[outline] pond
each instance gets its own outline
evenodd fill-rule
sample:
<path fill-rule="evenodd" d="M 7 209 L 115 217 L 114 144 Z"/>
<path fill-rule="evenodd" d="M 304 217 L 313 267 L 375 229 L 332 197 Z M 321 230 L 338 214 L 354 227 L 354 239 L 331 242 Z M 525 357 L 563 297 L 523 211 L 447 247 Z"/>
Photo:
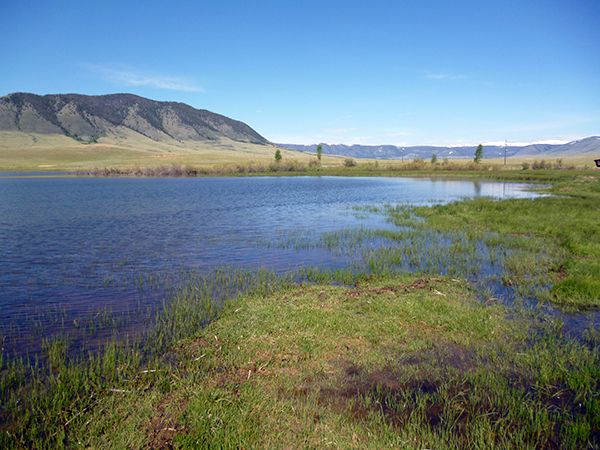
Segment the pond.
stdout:
<path fill-rule="evenodd" d="M 26 351 L 42 338 L 58 330 L 64 331 L 84 317 L 104 311 L 114 314 L 137 311 L 160 304 L 167 294 L 165 279 L 175 286 L 182 273 L 207 273 L 221 267 L 255 270 L 263 268 L 282 273 L 305 267 L 338 268 L 346 266 L 351 259 L 348 255 L 313 246 L 276 245 L 285 240 L 359 228 L 393 228 L 383 215 L 363 213 L 360 207 L 390 204 L 427 205 L 483 196 L 498 198 L 532 198 L 538 196 L 526 184 L 486 181 L 464 181 L 417 178 L 273 177 L 227 178 L 44 178 L 11 176 L 0 178 L 0 335 L 4 337 L 4 351 Z"/>

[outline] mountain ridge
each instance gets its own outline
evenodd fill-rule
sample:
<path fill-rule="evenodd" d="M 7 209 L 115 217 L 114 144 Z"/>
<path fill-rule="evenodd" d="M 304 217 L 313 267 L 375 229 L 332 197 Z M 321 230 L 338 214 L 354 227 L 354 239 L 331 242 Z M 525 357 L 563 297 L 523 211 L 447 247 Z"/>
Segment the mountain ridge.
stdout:
<path fill-rule="evenodd" d="M 318 145 L 322 146 L 323 153 L 333 155 L 361 158 L 386 159 L 411 159 L 418 158 L 429 159 L 434 153 L 439 158 L 459 159 L 472 158 L 477 146 L 406 146 L 384 145 L 367 145 L 325 144 L 327 143 L 305 145 L 301 144 L 290 144 L 278 143 L 277 145 L 286 149 L 314 153 Z M 529 156 L 552 157 L 578 155 L 596 153 L 600 158 L 600 136 L 592 136 L 561 144 L 533 144 L 518 146 L 506 146 L 507 157 L 520 156 Z M 484 157 L 489 158 L 504 157 L 505 146 L 491 145 L 493 146 L 484 146 Z"/>
<path fill-rule="evenodd" d="M 245 123 L 207 110 L 194 108 L 184 103 L 158 101 L 127 93 L 110 94 L 93 96 L 73 93 L 40 95 L 23 92 L 17 92 L 0 97 L 0 131 L 18 131 L 26 133 L 53 134 L 61 134 L 82 142 L 93 143 L 102 137 L 123 135 L 128 129 L 158 142 L 171 140 L 178 141 L 213 141 L 225 138 L 240 142 L 256 144 L 269 144 L 269 141 Z"/>

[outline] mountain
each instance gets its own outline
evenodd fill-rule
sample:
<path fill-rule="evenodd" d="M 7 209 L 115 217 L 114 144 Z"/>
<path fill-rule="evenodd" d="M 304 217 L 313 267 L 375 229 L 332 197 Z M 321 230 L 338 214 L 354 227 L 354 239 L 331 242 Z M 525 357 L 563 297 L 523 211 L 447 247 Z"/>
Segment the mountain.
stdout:
<path fill-rule="evenodd" d="M 585 154 L 592 153 L 600 157 L 600 136 L 595 136 L 573 141 L 562 145 L 554 146 L 548 151 L 553 155 Z"/>
<path fill-rule="evenodd" d="M 38 95 L 27 93 L 14 93 L 0 98 L 0 131 L 31 133 L 46 135 L 63 135 L 84 143 L 93 143 L 104 137 L 124 138 L 131 135 L 132 131 L 156 142 L 175 141 L 213 141 L 224 139 L 245 143 L 260 144 L 269 144 L 267 140 L 246 124 L 206 110 L 196 109 L 186 104 L 174 102 L 160 102 L 130 94 L 117 94 L 93 96 L 74 94 Z"/>
<path fill-rule="evenodd" d="M 403 147 L 391 145 L 381 145 L 377 146 L 359 145 L 329 144 L 321 143 L 323 153 L 327 154 L 360 158 L 387 159 L 411 159 L 418 158 L 429 159 L 434 153 L 439 159 L 448 158 L 472 158 L 477 146 L 462 146 L 458 147 L 442 146 L 411 146 Z M 528 157 L 554 157 L 592 154 L 600 157 L 600 136 L 593 136 L 563 144 L 534 144 L 522 146 L 507 146 L 506 151 L 507 157 L 517 156 Z M 505 146 L 484 146 L 484 158 L 504 157 Z M 292 150 L 316 153 L 317 144 L 308 145 L 296 144 L 276 144 L 282 147 Z"/>

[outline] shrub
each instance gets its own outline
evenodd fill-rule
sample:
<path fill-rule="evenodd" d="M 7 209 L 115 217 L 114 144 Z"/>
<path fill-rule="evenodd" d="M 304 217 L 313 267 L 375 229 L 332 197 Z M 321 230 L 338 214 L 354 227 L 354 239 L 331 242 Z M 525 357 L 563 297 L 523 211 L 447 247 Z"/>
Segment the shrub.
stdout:
<path fill-rule="evenodd" d="M 270 172 L 291 172 L 304 171 L 308 168 L 306 165 L 296 160 L 287 160 L 284 162 L 275 162 L 270 164 L 268 168 Z"/>
<path fill-rule="evenodd" d="M 531 168 L 534 170 L 548 169 L 552 168 L 552 164 L 544 160 L 538 161 L 537 160 L 533 162 Z"/>
<path fill-rule="evenodd" d="M 344 161 L 344 166 L 347 167 L 354 167 L 357 165 L 354 159 L 350 158 L 346 158 Z"/>

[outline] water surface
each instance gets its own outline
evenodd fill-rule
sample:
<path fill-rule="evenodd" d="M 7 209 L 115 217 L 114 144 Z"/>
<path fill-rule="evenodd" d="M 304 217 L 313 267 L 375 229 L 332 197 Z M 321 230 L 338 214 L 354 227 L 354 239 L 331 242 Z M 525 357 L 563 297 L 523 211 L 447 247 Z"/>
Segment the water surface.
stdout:
<path fill-rule="evenodd" d="M 223 266 L 254 270 L 261 268 L 284 272 L 303 267 L 337 268 L 347 265 L 350 257 L 320 248 L 294 248 L 272 244 L 296 236 L 318 236 L 324 233 L 361 227 L 374 228 L 392 227 L 380 214 L 356 214 L 356 207 L 389 204 L 427 205 L 483 196 L 498 198 L 532 198 L 538 195 L 523 184 L 488 181 L 467 181 L 397 178 L 289 177 L 229 178 L 28 178 L 0 177 L 0 336 L 5 335 L 5 347 L 27 347 L 27 337 L 48 335 L 54 330 L 67 328 L 81 317 L 108 309 L 116 313 L 159 303 L 165 295 L 164 289 L 147 290 L 148 278 L 177 280 L 178 274 L 191 270 L 202 274 Z"/>

